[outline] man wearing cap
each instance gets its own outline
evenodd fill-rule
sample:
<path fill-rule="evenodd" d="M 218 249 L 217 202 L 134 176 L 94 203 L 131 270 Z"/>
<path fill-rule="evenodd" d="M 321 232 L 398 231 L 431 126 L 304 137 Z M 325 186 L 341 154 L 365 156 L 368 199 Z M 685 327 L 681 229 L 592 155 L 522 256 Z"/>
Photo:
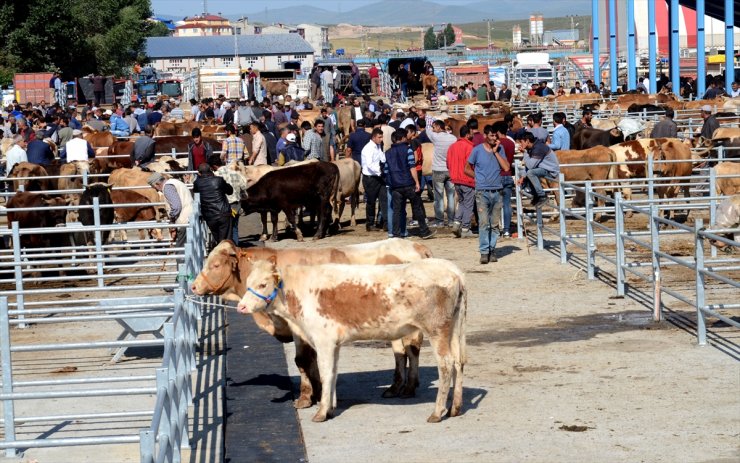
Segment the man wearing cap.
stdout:
<path fill-rule="evenodd" d="M 151 125 L 145 129 L 145 135 L 140 136 L 135 138 L 133 149 L 131 156 L 133 166 L 142 166 L 154 160 L 155 154 L 155 140 L 151 137 L 153 129 Z"/>
<path fill-rule="evenodd" d="M 701 116 L 704 120 L 704 122 L 699 135 L 700 136 L 706 139 L 711 139 L 714 133 L 720 126 L 720 125 L 715 115 L 712 114 L 712 107 L 709 105 L 703 105 L 701 109 Z"/>
<path fill-rule="evenodd" d="M 156 190 L 162 192 L 165 200 L 165 208 L 167 212 L 170 223 L 175 224 L 187 224 L 191 215 L 193 202 L 192 197 L 186 185 L 182 182 L 176 179 L 166 179 L 161 173 L 153 172 L 146 182 Z M 171 236 L 175 240 L 174 247 L 180 247 L 184 246 L 186 238 L 186 229 L 182 227 L 170 230 Z"/>
<path fill-rule="evenodd" d="M 64 162 L 70 163 L 80 161 L 87 161 L 95 156 L 95 153 L 90 144 L 82 137 L 83 133 L 81 130 L 75 129 L 72 133 L 73 138 L 66 143 L 60 154 L 60 159 Z"/>
<path fill-rule="evenodd" d="M 282 151 L 282 157 L 279 157 L 278 161 L 278 165 L 283 165 L 291 161 L 295 161 L 299 162 L 305 160 L 305 152 L 301 146 L 297 145 L 296 140 L 296 135 L 292 133 L 288 133 L 286 136 L 286 142 L 285 146 Z"/>
<path fill-rule="evenodd" d="M 229 184 L 221 176 L 214 176 L 210 166 L 206 163 L 201 163 L 198 167 L 198 175 L 193 184 L 193 193 L 200 193 L 200 207 L 201 213 L 211 233 L 212 240 L 209 247 L 212 249 L 215 245 L 228 238 L 232 233 L 231 220 L 232 222 L 232 212 L 227 195 L 233 194 L 233 187 Z"/>

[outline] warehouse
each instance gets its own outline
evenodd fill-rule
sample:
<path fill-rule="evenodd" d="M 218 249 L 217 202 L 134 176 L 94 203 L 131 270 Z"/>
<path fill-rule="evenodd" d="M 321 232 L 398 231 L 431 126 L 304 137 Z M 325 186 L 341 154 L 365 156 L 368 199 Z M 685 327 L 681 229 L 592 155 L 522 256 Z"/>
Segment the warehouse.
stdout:
<path fill-rule="evenodd" d="M 251 67 L 258 71 L 268 71 L 299 68 L 305 71 L 312 67 L 314 60 L 314 50 L 310 44 L 299 35 L 291 34 L 222 36 L 184 37 L 152 37 L 147 39 L 146 53 L 153 67 L 159 71 L 171 73 L 175 76 L 181 76 L 196 68 L 235 68 L 246 69 Z"/>

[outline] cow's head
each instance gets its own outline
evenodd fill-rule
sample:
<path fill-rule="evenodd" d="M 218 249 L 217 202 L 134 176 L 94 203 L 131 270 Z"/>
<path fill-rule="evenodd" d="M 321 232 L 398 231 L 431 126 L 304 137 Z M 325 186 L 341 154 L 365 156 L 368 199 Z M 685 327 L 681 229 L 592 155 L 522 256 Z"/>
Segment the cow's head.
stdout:
<path fill-rule="evenodd" d="M 277 258 L 271 255 L 268 259 L 256 261 L 253 264 L 252 270 L 246 280 L 246 290 L 237 307 L 237 311 L 246 314 L 260 312 L 270 312 L 273 307 L 273 302 L 279 297 L 283 284 L 280 274 L 276 266 Z"/>
<path fill-rule="evenodd" d="M 224 299 L 238 302 L 240 298 L 239 289 L 235 287 L 237 283 L 241 281 L 239 269 L 239 258 L 237 246 L 231 240 L 224 240 L 214 248 L 208 256 L 203 269 L 193 282 L 191 286 L 193 293 L 200 296 L 207 295 L 221 295 Z"/>
<path fill-rule="evenodd" d="M 46 226 L 64 226 L 66 223 L 67 213 L 67 209 L 55 209 L 51 210 L 47 210 L 47 221 Z M 45 197 L 42 201 L 46 207 L 64 207 L 69 205 L 70 199 L 63 197 L 53 197 L 49 198 Z"/>
<path fill-rule="evenodd" d="M 661 162 L 667 159 L 664 149 L 664 144 L 657 143 L 650 143 L 646 155 L 645 173 L 649 172 L 648 165 L 651 159 L 653 163 L 653 176 L 658 177 L 662 177 L 665 173 L 664 171 L 668 165 L 668 164 Z"/>

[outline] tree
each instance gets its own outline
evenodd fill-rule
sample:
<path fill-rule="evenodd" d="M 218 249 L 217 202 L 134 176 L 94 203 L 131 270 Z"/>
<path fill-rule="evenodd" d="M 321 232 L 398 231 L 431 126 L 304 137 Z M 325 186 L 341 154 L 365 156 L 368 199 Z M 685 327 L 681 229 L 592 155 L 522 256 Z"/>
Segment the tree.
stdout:
<path fill-rule="evenodd" d="M 64 79 L 95 73 L 122 75 L 137 60 L 144 58 L 145 37 L 156 30 L 148 18 L 152 15 L 150 0 L 28 0 L 24 2 L 5 2 L 0 8 L 0 35 L 6 39 L 0 46 L 0 74 L 7 72 L 36 72 L 60 70 Z"/>
<path fill-rule="evenodd" d="M 165 37 L 170 36 L 170 31 L 168 27 L 163 23 L 159 21 L 150 21 L 149 28 L 148 27 L 147 37 Z"/>
<path fill-rule="evenodd" d="M 442 48 L 446 46 L 450 46 L 454 44 L 455 40 L 455 33 L 451 23 L 448 23 L 444 29 L 437 38 L 437 42 L 438 48 Z"/>
<path fill-rule="evenodd" d="M 424 49 L 430 50 L 438 48 L 437 44 L 437 40 L 433 30 L 433 27 L 429 27 L 425 33 L 423 41 L 424 45 Z"/>

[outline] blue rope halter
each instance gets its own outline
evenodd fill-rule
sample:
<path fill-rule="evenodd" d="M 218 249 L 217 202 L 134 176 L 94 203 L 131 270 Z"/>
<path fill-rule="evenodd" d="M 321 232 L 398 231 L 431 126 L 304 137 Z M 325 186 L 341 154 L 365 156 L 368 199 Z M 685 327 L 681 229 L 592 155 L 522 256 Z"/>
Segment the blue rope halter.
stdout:
<path fill-rule="evenodd" d="M 267 296 L 262 295 L 251 288 L 247 288 L 247 291 L 258 297 L 260 299 L 266 302 L 268 307 L 276 298 L 279 292 L 283 286 L 283 281 L 284 280 L 280 279 L 277 285 L 273 290 L 271 294 Z"/>

